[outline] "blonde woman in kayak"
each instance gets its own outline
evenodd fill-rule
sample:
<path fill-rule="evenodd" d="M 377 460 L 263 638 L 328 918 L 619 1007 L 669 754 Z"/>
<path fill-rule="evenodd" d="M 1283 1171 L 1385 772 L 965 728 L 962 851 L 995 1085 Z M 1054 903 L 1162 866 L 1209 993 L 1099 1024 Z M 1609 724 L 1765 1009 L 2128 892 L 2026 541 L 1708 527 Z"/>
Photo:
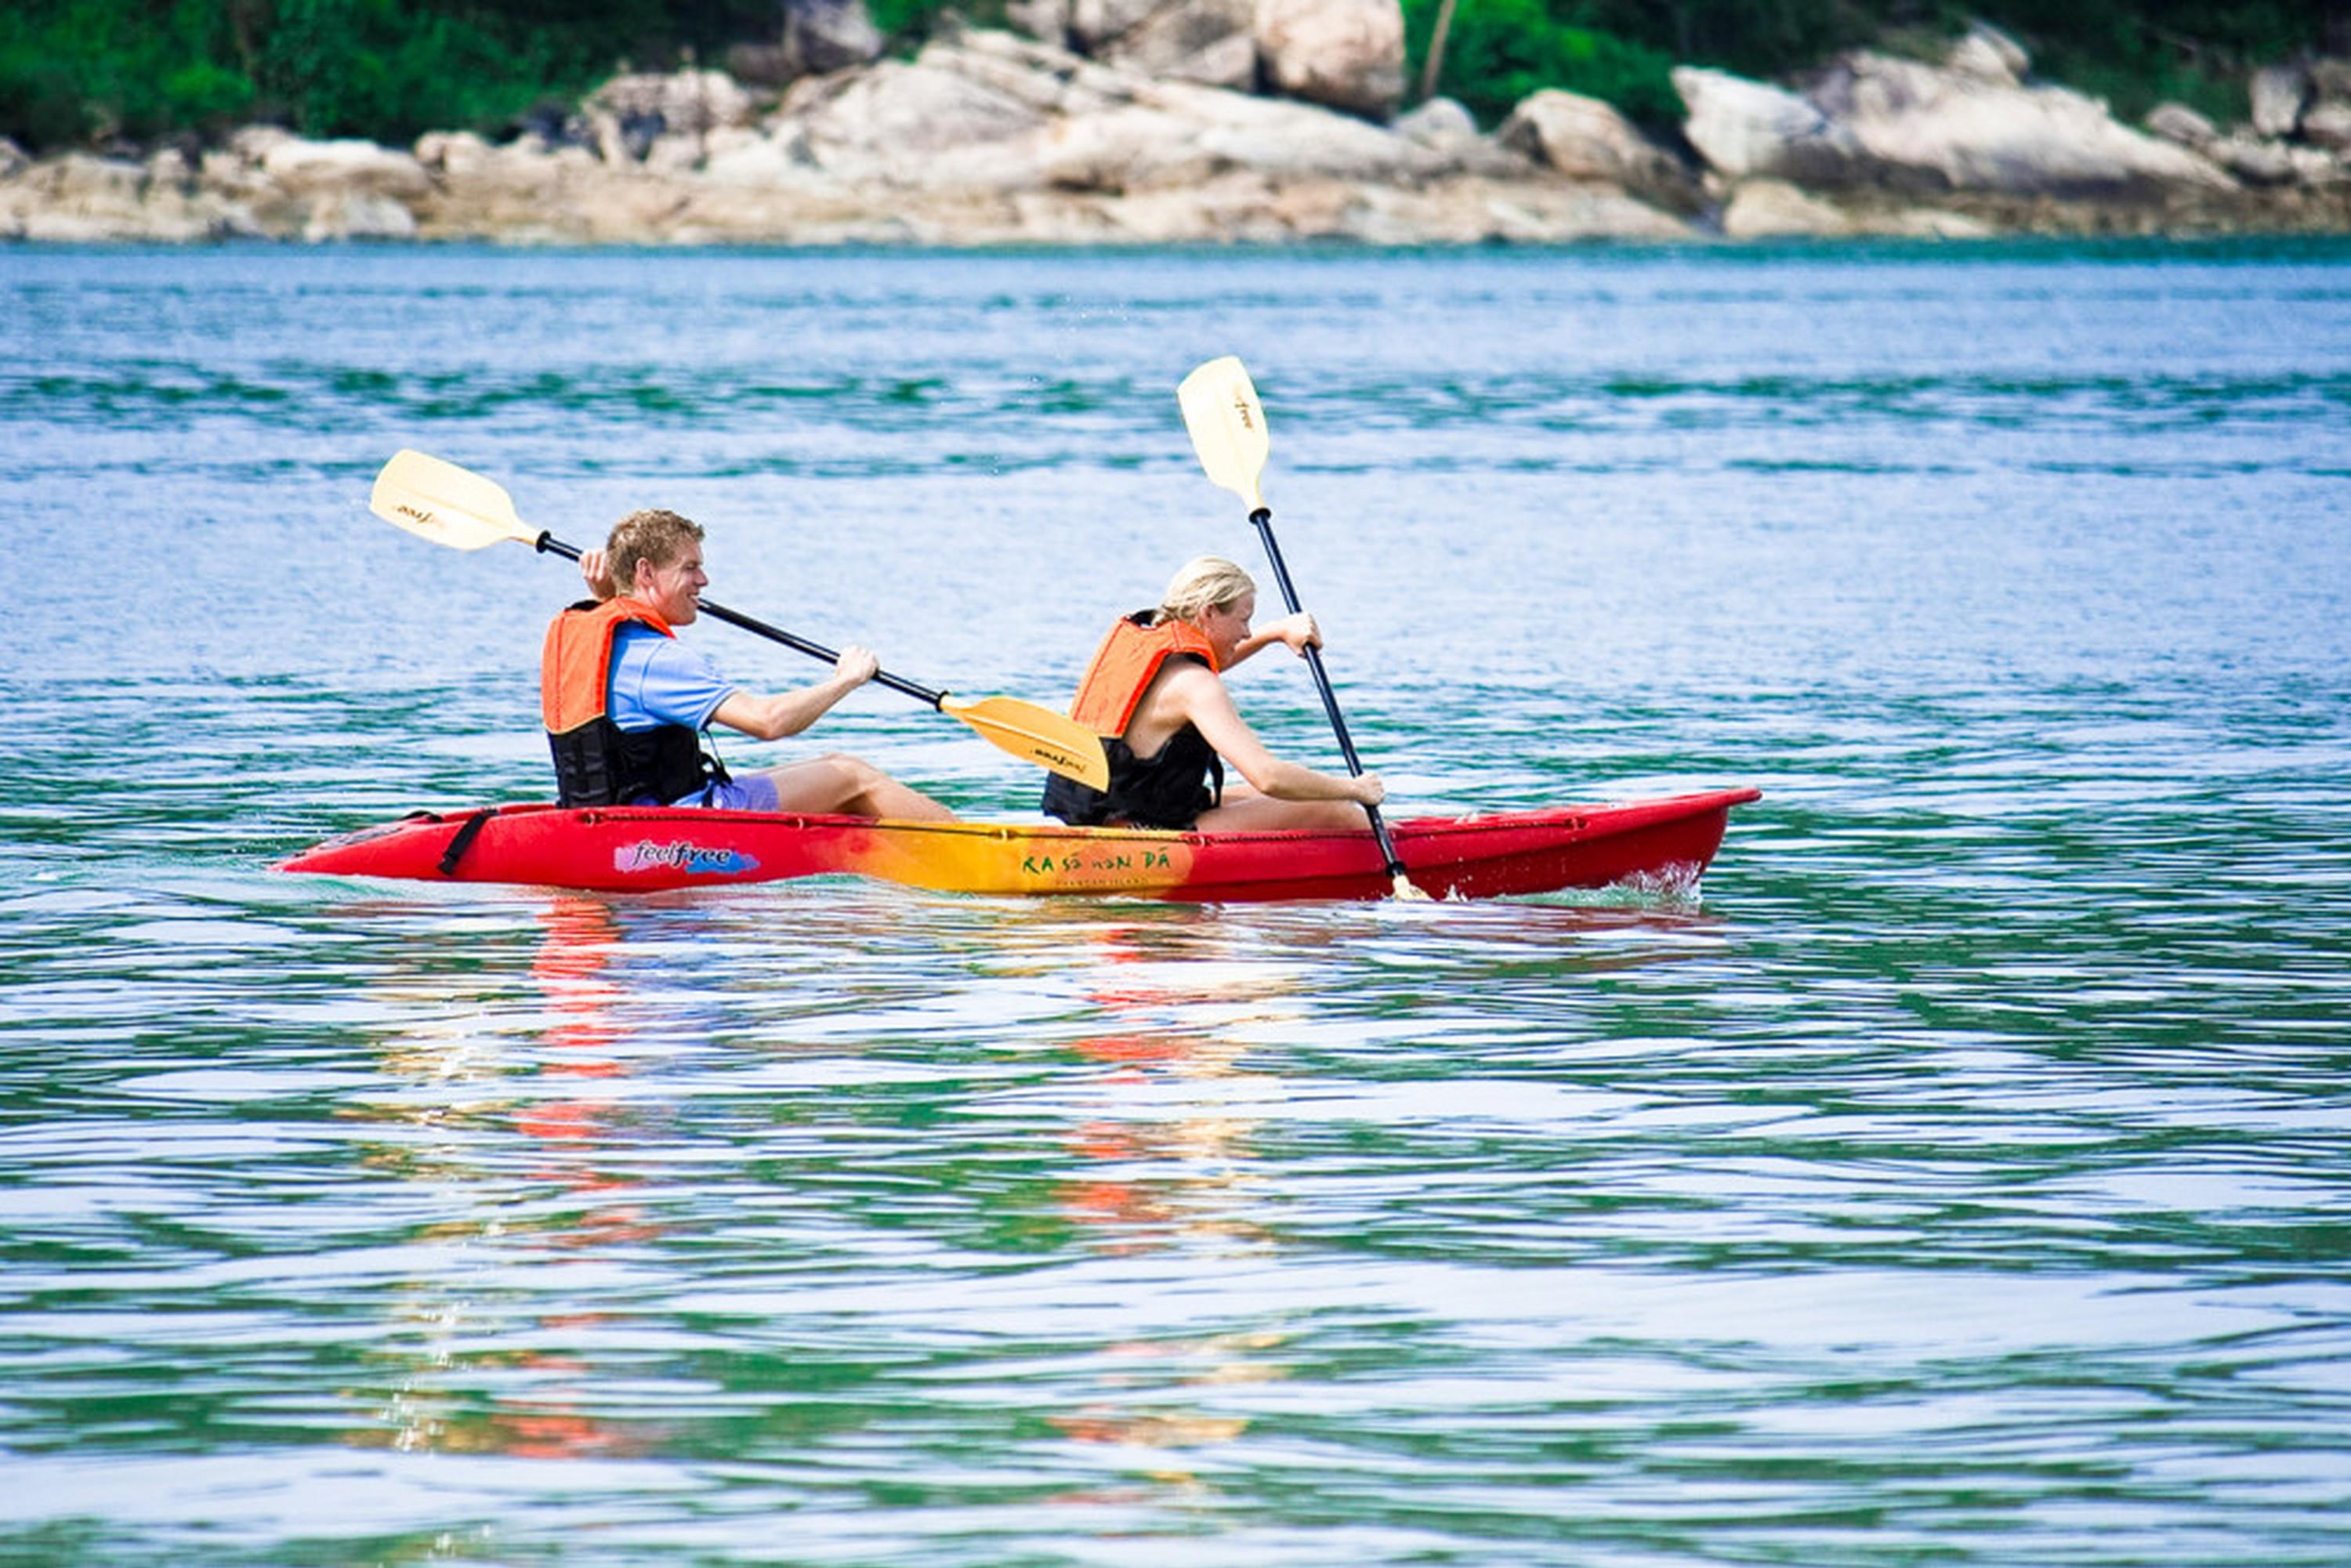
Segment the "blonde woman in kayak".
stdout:
<path fill-rule="evenodd" d="M 1041 809 L 1075 825 L 1109 824 L 1207 831 L 1364 828 L 1364 808 L 1384 800 L 1384 786 L 1375 772 L 1351 778 L 1321 772 L 1273 758 L 1238 714 L 1225 686 L 1223 674 L 1276 642 L 1301 654 L 1322 642 L 1313 617 L 1301 612 L 1252 632 L 1257 587 L 1241 567 L 1217 557 L 1200 557 L 1179 569 L 1156 608 L 1124 617 L 1112 626 L 1081 681 L 1071 716 L 1103 737 L 1113 777 L 1105 792 L 1057 775 L 1047 785 Z M 1248 782 L 1226 788 L 1223 763 L 1229 762 Z"/>
<path fill-rule="evenodd" d="M 804 731 L 879 670 L 873 653 L 859 646 L 842 651 L 831 678 L 771 696 L 751 694 L 726 680 L 705 657 L 675 641 L 673 629 L 694 622 L 705 585 L 701 526 L 672 511 L 641 509 L 615 524 L 603 549 L 582 553 L 581 573 L 594 597 L 562 611 L 549 629 L 541 667 L 542 706 L 563 805 L 679 803 L 739 810 L 948 821 L 956 813 L 856 757 L 840 753 L 734 778 L 701 741 L 713 722 L 760 739 L 775 739 Z"/>

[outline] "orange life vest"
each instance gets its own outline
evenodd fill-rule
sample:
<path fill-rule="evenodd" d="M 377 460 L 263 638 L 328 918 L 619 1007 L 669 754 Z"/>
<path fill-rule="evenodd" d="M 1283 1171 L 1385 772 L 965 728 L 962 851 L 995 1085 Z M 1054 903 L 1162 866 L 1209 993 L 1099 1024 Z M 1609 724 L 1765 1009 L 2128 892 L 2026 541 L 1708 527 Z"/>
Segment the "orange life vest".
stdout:
<path fill-rule="evenodd" d="M 560 612 L 549 628 L 543 646 L 540 677 L 543 723 L 549 735 L 564 735 L 605 715 L 609 698 L 612 646 L 622 625 L 642 623 L 669 638 L 675 633 L 656 610 L 632 597 L 620 596 L 601 602 L 584 601 Z"/>
<path fill-rule="evenodd" d="M 1188 654 L 1201 658 L 1213 672 L 1219 667 L 1214 648 L 1204 633 L 1183 621 L 1169 621 L 1155 626 L 1144 624 L 1151 612 L 1116 621 L 1098 648 L 1081 679 L 1070 710 L 1071 718 L 1102 737 L 1122 737 L 1159 669 L 1171 655 Z"/>
<path fill-rule="evenodd" d="M 1186 723 L 1149 758 L 1137 758 L 1123 737 L 1138 704 L 1169 657 L 1196 656 L 1215 671 L 1218 664 L 1212 643 L 1197 629 L 1178 621 L 1150 626 L 1153 612 L 1143 612 L 1115 622 L 1088 666 L 1071 707 L 1071 717 L 1102 737 L 1112 779 L 1106 792 L 1056 774 L 1048 779 L 1040 809 L 1075 825 L 1097 825 L 1107 822 L 1183 830 L 1221 801 L 1223 765 L 1195 727 Z"/>
<path fill-rule="evenodd" d="M 671 804 L 728 779 L 724 767 L 703 748 L 699 733 L 681 725 L 659 725 L 647 731 L 623 731 L 609 717 L 608 707 L 614 643 L 622 625 L 643 624 L 667 638 L 675 635 L 664 617 L 641 601 L 623 596 L 602 601 L 585 601 L 566 609 L 550 624 L 541 653 L 541 714 L 556 769 L 559 803 L 569 806 L 628 804 L 645 800 Z"/>

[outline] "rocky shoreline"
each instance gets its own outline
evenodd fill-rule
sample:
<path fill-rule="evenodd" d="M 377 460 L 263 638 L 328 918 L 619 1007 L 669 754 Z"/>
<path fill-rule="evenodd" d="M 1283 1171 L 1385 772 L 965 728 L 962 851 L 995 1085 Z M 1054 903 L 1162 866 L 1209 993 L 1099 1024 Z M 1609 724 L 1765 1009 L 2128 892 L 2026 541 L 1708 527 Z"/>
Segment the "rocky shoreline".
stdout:
<path fill-rule="evenodd" d="M 556 245 L 1035 246 L 1339 241 L 1390 246 L 1886 235 L 1958 240 L 2007 236 L 2351 233 L 2351 61 L 2271 68 L 2253 78 L 2252 123 L 2225 130 L 2175 104 L 2127 127 L 2093 99 L 2032 79 L 2022 48 L 1980 26 L 1937 63 L 1855 51 L 1785 87 L 1687 67 L 1674 76 L 1688 112 L 1677 146 L 1650 139 L 1603 102 L 1550 89 L 1532 94 L 1490 135 L 1444 99 L 1390 119 L 1401 92 L 1402 36 L 1393 0 L 1294 0 L 1290 33 L 1267 37 L 1269 7 L 1198 16 L 1219 0 L 1167 0 L 1143 19 L 1189 7 L 1191 31 L 1127 32 L 1084 53 L 1065 13 L 1046 42 L 1009 31 L 965 30 L 935 39 L 912 60 L 862 57 L 762 90 L 720 70 L 614 78 L 569 119 L 497 146 L 468 132 L 431 132 L 405 150 L 248 126 L 213 150 L 166 148 L 139 159 L 74 152 L 34 161 L 0 140 L 0 238 L 56 243 L 369 240 Z M 1306 25 L 1335 5 L 1341 34 Z"/>

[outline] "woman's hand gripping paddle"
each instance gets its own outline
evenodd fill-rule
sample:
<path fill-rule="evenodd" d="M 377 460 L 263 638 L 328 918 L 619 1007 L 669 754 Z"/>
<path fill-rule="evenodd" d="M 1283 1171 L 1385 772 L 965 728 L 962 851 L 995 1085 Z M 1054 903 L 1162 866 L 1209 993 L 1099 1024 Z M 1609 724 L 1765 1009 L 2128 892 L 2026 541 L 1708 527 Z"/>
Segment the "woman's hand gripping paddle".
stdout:
<path fill-rule="evenodd" d="M 374 481 L 370 507 L 375 514 L 420 537 L 454 549 L 476 549 L 507 540 L 576 561 L 580 550 L 522 522 L 507 492 L 494 481 L 455 465 L 411 450 L 402 450 L 384 465 Z M 1063 716 L 1033 704 L 1001 696 L 969 699 L 931 690 L 884 671 L 874 675 L 878 683 L 925 702 L 961 722 L 1005 752 L 1101 789 L 1109 784 L 1108 766 L 1099 737 Z M 829 664 L 838 660 L 836 652 L 705 599 L 699 601 L 700 612 Z"/>
<path fill-rule="evenodd" d="M 1237 357 L 1228 356 L 1198 366 L 1179 384 L 1178 398 L 1183 418 L 1207 477 L 1241 498 L 1262 541 L 1288 610 L 1294 615 L 1302 608 L 1271 529 L 1271 514 L 1262 497 L 1259 481 L 1270 453 L 1270 437 L 1262 406 L 1246 369 Z M 1353 776 L 1364 772 L 1317 646 L 1303 650 L 1348 768 Z M 1426 895 L 1413 886 L 1377 807 L 1364 807 L 1398 899 L 1426 899 Z"/>

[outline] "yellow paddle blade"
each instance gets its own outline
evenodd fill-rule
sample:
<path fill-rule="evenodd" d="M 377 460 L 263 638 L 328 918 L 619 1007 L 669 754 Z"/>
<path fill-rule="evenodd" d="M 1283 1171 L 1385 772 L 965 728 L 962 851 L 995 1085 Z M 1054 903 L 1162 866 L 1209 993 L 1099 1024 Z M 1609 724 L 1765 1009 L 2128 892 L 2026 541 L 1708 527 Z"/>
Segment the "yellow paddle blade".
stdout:
<path fill-rule="evenodd" d="M 485 476 L 423 453 L 405 449 L 395 454 L 375 478 L 370 507 L 378 516 L 434 542 L 460 549 L 477 549 L 507 539 L 535 545 L 539 532 L 523 524 L 507 490 Z"/>
<path fill-rule="evenodd" d="M 1000 749 L 1099 789 L 1107 789 L 1110 771 L 1100 737 L 1068 717 L 1033 704 L 1001 696 L 970 699 L 948 695 L 940 698 L 939 710 L 961 721 Z"/>
<path fill-rule="evenodd" d="M 1259 481 L 1270 453 L 1270 440 L 1264 412 L 1249 373 L 1238 357 L 1228 356 L 1199 365 L 1178 384 L 1178 398 L 1183 418 L 1204 469 L 1213 483 L 1238 495 L 1253 512 L 1264 508 Z"/>

